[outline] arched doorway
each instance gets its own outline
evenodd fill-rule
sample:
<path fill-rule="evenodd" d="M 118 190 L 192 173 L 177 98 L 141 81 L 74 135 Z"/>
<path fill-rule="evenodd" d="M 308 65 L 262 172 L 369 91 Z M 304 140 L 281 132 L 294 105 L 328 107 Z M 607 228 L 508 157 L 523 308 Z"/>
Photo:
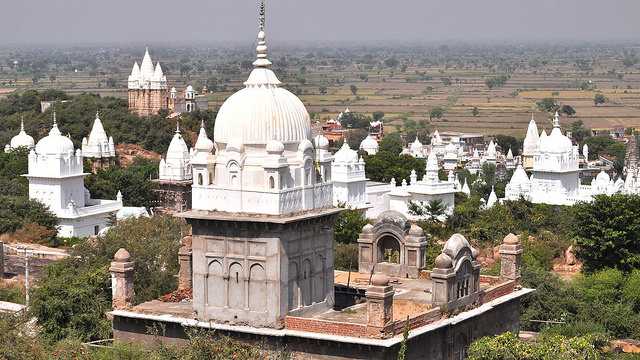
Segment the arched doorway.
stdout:
<path fill-rule="evenodd" d="M 400 264 L 400 241 L 392 235 L 385 235 L 378 240 L 378 262 L 384 262 L 396 264 Z"/>

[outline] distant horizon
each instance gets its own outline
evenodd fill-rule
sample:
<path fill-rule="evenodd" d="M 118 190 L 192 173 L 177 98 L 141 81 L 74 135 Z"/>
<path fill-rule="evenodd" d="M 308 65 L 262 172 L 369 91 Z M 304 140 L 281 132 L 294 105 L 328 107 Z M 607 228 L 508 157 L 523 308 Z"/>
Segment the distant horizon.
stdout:
<path fill-rule="evenodd" d="M 319 2 L 292 0 L 267 0 L 267 36 L 274 41 L 294 45 L 321 43 L 334 44 L 347 43 L 434 43 L 455 41 L 508 42 L 523 43 L 557 41 L 625 42 L 639 40 L 640 26 L 636 16 L 640 13 L 640 0 L 616 0 L 613 4 L 592 0 L 538 0 L 533 2 L 524 0 L 460 0 L 449 2 L 438 0 L 403 0 L 399 2 L 380 0 L 326 0 Z M 157 44 L 218 44 L 222 43 L 243 44 L 254 39 L 257 31 L 257 0 L 193 0 L 184 6 L 171 0 L 149 0 L 100 2 L 83 0 L 24 0 L 19 2 L 7 2 L 2 4 L 3 13 L 7 14 L 0 23 L 0 47 L 19 46 L 45 46 Z"/>

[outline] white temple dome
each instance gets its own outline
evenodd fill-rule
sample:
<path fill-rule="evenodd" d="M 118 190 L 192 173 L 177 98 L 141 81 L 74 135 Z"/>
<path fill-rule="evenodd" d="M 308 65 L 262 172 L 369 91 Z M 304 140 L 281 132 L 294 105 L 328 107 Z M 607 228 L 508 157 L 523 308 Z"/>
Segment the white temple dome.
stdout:
<path fill-rule="evenodd" d="M 345 141 L 340 149 L 335 153 L 334 158 L 336 163 L 358 163 L 358 155 L 357 151 L 351 149 L 346 141 Z"/>
<path fill-rule="evenodd" d="M 600 184 L 606 186 L 610 181 L 611 180 L 609 175 L 604 171 L 602 171 L 596 176 L 595 183 Z"/>
<path fill-rule="evenodd" d="M 204 127 L 204 122 L 203 122 L 199 131 L 199 134 L 196 142 L 194 148 L 198 151 L 204 152 L 208 153 L 212 151 L 214 147 L 213 141 L 209 139 L 206 133 L 206 131 Z"/>
<path fill-rule="evenodd" d="M 214 131 L 214 139 L 216 143 L 228 144 L 234 141 L 239 141 L 246 145 L 265 145 L 271 140 L 276 140 L 285 144 L 296 144 L 311 139 L 311 128 L 310 117 L 303 103 L 297 96 L 285 89 L 279 87 L 280 83 L 273 71 L 269 67 L 271 63 L 266 56 L 267 50 L 264 31 L 260 31 L 258 35 L 258 44 L 257 48 L 258 58 L 254 63 L 254 68 L 245 84 L 245 88 L 240 90 L 229 97 L 220 108 L 216 119 Z"/>
<path fill-rule="evenodd" d="M 21 129 L 19 133 L 10 140 L 10 148 L 15 149 L 22 147 L 33 148 L 35 143 L 33 138 L 25 132 L 24 127 L 24 123 L 25 122 L 21 121 Z"/>
<path fill-rule="evenodd" d="M 557 112 L 556 112 L 554 120 L 554 127 L 549 136 L 541 136 L 540 139 L 539 151 L 549 153 L 558 153 L 573 152 L 573 144 L 569 138 L 562 134 L 559 123 L 559 116 Z"/>
<path fill-rule="evenodd" d="M 181 160 L 185 159 L 189 159 L 189 151 L 187 146 L 180 132 L 179 128 L 177 128 L 175 133 L 169 146 L 166 157 L 167 161 L 170 159 L 177 159 Z"/>
<path fill-rule="evenodd" d="M 36 153 L 39 155 L 65 155 L 70 152 L 74 152 L 74 146 L 72 141 L 67 137 L 62 135 L 58 128 L 54 112 L 54 121 L 53 126 L 49 132 L 49 134 L 40 140 L 36 145 Z"/>
<path fill-rule="evenodd" d="M 297 96 L 286 90 L 272 85 L 255 86 L 249 85 L 229 97 L 222 105 L 217 116 L 214 131 L 214 138 L 217 143 L 229 144 L 233 140 L 240 140 L 244 144 L 265 144 L 271 140 L 277 140 L 285 144 L 297 143 L 310 138 L 311 131 L 309 115 L 304 105 Z M 259 70 L 272 71 L 267 69 L 254 69 Z"/>
<path fill-rule="evenodd" d="M 379 147 L 377 140 L 373 137 L 373 136 L 369 135 L 361 142 L 360 147 L 360 149 L 364 150 L 368 152 L 370 152 L 367 150 L 372 150 L 377 151 Z"/>

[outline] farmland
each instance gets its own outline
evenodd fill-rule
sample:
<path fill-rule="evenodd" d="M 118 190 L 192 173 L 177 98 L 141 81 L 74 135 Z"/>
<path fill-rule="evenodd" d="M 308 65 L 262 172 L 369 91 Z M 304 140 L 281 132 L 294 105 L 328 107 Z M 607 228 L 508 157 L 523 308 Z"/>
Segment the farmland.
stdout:
<path fill-rule="evenodd" d="M 590 44 L 554 46 L 462 45 L 429 46 L 300 48 L 274 45 L 269 50 L 274 69 L 287 88 L 300 96 L 315 120 L 326 121 L 347 107 L 353 111 L 370 114 L 377 110 L 385 113 L 385 122 L 389 131 L 402 131 L 404 123 L 412 120 L 432 129 L 512 135 L 521 137 L 533 112 L 540 125 L 549 128 L 550 122 L 544 123 L 549 114 L 535 104 L 545 98 L 553 98 L 559 106 L 568 105 L 575 110 L 575 115 L 563 118 L 564 123 L 581 119 L 590 128 L 640 127 L 640 68 L 635 52 L 637 47 L 631 44 L 610 45 Z M 126 97 L 126 79 L 134 61 L 140 62 L 144 47 L 125 48 L 80 48 L 60 50 L 24 49 L 0 49 L 0 96 L 12 91 L 53 88 L 71 93 L 94 92 L 106 96 Z M 215 110 L 234 91 L 241 87 L 251 68 L 252 52 L 251 47 L 173 47 L 155 46 L 150 48 L 154 61 L 160 61 L 171 84 L 180 90 L 190 83 L 198 90 L 206 84 L 211 91 L 209 106 Z M 602 94 L 607 101 L 596 106 L 593 101 L 596 94 Z M 444 109 L 442 117 L 429 116 L 434 108 Z"/>

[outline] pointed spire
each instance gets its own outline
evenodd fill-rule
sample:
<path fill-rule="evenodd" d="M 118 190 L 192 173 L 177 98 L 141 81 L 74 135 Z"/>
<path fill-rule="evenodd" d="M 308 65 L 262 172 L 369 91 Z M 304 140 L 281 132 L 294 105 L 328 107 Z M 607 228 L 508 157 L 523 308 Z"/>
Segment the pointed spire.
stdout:
<path fill-rule="evenodd" d="M 256 49 L 257 57 L 253 64 L 256 67 L 268 67 L 273 64 L 271 62 L 267 57 L 267 53 L 268 47 L 267 47 L 265 30 L 266 16 L 266 11 L 265 0 L 260 0 L 259 7 L 259 30 L 257 38 L 257 45 Z"/>
<path fill-rule="evenodd" d="M 25 131 L 24 128 L 24 115 L 22 115 L 21 118 L 21 123 L 20 132 L 24 132 Z"/>
<path fill-rule="evenodd" d="M 176 130 L 175 132 L 176 134 L 180 134 L 179 120 L 177 121 L 176 122 Z"/>
<path fill-rule="evenodd" d="M 553 125 L 554 128 L 559 128 L 560 126 L 559 115 L 560 114 L 556 111 L 554 116 Z"/>

